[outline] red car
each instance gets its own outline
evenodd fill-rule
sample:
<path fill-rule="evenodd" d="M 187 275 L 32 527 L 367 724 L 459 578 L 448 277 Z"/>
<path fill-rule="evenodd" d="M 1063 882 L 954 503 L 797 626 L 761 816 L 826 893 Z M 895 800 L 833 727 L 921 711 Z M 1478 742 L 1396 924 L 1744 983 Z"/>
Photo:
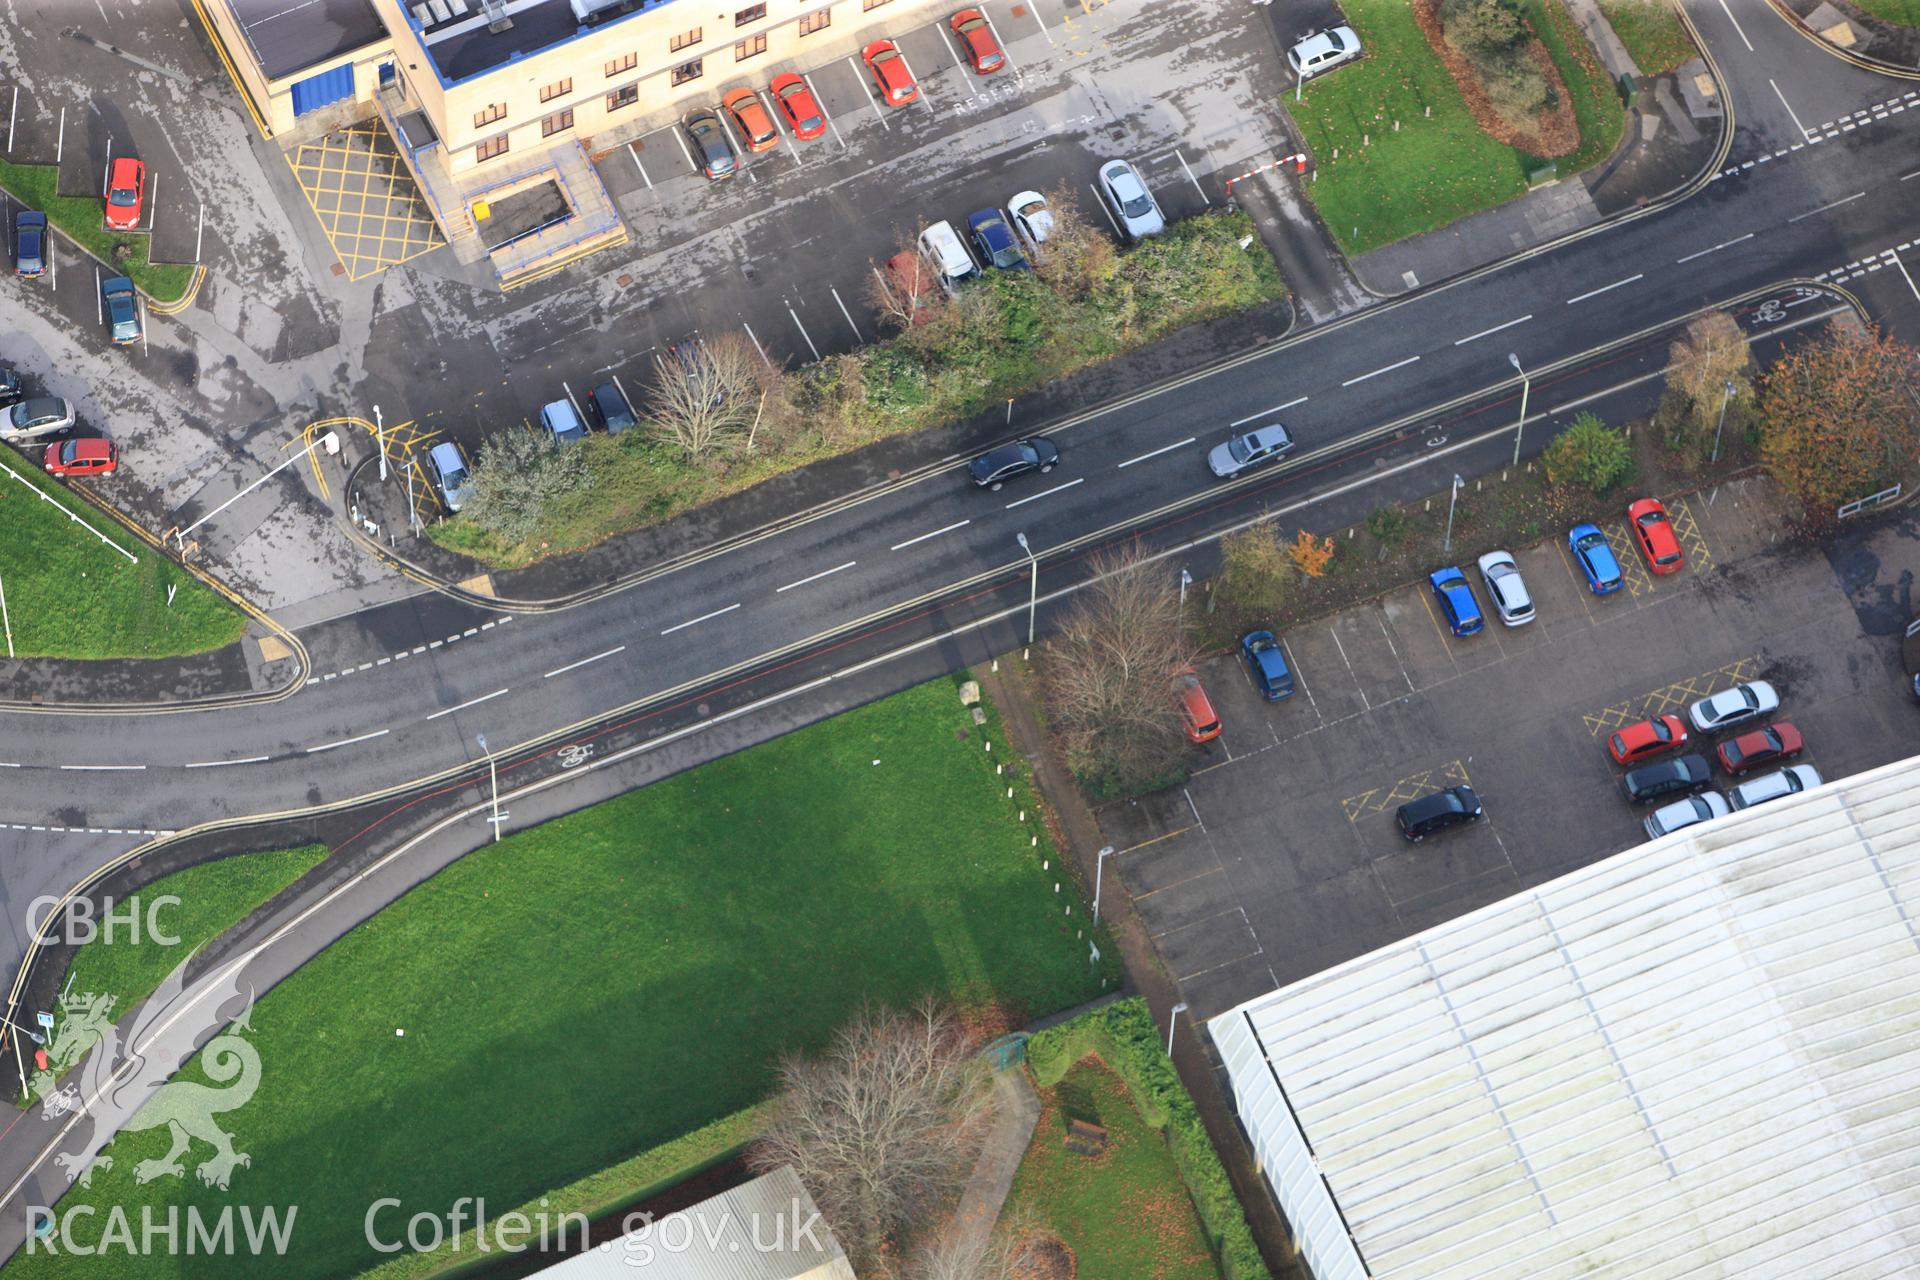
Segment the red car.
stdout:
<path fill-rule="evenodd" d="M 1180 705 L 1183 725 L 1188 740 L 1196 745 L 1203 744 L 1219 737 L 1222 731 L 1222 724 L 1194 669 L 1186 666 L 1174 674 L 1172 686 Z"/>
<path fill-rule="evenodd" d="M 788 73 L 777 77 L 771 82 L 770 93 L 788 120 L 797 140 L 812 140 L 821 137 L 827 130 L 826 119 L 805 79 L 798 74 Z"/>
<path fill-rule="evenodd" d="M 772 149 L 778 144 L 779 135 L 768 112 L 756 94 L 750 89 L 738 88 L 723 95 L 722 104 L 731 117 L 749 152 L 758 153 Z"/>
<path fill-rule="evenodd" d="M 132 230 L 138 226 L 144 201 L 145 169 L 143 162 L 129 157 L 120 157 L 112 162 L 105 200 L 105 220 L 108 227 L 117 230 Z"/>
<path fill-rule="evenodd" d="M 1804 749 L 1804 742 L 1796 727 L 1786 722 L 1778 722 L 1762 729 L 1740 735 L 1720 745 L 1717 754 L 1722 765 L 1729 774 L 1739 774 L 1796 756 Z"/>
<path fill-rule="evenodd" d="M 1676 572 L 1683 567 L 1683 554 L 1663 506 L 1657 499 L 1647 498 L 1629 505 L 1627 513 L 1634 536 L 1652 572 L 1658 575 Z"/>
<path fill-rule="evenodd" d="M 78 438 L 50 444 L 44 452 L 44 467 L 49 473 L 60 476 L 109 474 L 117 469 L 117 449 L 109 438 Z"/>
<path fill-rule="evenodd" d="M 863 51 L 863 56 L 888 106 L 901 106 L 914 102 L 918 97 L 917 85 L 903 55 L 894 42 L 882 39 L 867 45 Z"/>
<path fill-rule="evenodd" d="M 1617 764 L 1627 765 L 1682 747 L 1689 740 L 1686 728 L 1678 716 L 1665 715 L 1628 726 L 1612 735 L 1608 741 L 1609 754 Z"/>
<path fill-rule="evenodd" d="M 965 47 L 975 73 L 983 75 L 1000 70 L 1005 64 L 1005 57 L 992 28 L 980 9 L 965 9 L 953 15 L 950 21 L 950 28 Z"/>

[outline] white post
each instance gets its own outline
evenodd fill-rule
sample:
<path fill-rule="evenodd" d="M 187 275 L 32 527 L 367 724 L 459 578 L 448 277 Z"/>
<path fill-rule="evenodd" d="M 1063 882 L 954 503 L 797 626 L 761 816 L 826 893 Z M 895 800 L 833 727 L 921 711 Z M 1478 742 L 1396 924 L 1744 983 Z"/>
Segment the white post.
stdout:
<path fill-rule="evenodd" d="M 1513 467 L 1519 467 L 1521 444 L 1527 412 L 1528 398 L 1530 390 L 1530 377 L 1522 367 L 1515 353 L 1509 353 L 1509 361 L 1523 379 L 1523 391 L 1518 422 L 1516 428 L 1516 435 L 1513 458 Z"/>
<path fill-rule="evenodd" d="M 8 1025 L 12 1040 L 12 1044 L 20 1079 L 22 1101 L 30 1097 L 24 1070 L 24 1060 L 21 1053 L 18 1030 L 10 1021 Z"/>
<path fill-rule="evenodd" d="M 1717 463 L 1721 448 L 1722 433 L 1724 429 L 1724 423 L 1729 401 L 1735 385 L 1730 378 L 1726 381 L 1722 408 L 1720 412 L 1710 463 Z"/>
<path fill-rule="evenodd" d="M 1451 531 L 1454 521 L 1455 505 L 1457 501 L 1457 494 L 1464 484 L 1463 478 L 1456 474 L 1453 478 L 1452 487 L 1450 491 L 1449 510 L 1445 536 L 1443 544 L 1443 553 L 1451 553 Z"/>
<path fill-rule="evenodd" d="M 1103 877 L 1104 861 L 1115 853 L 1113 846 L 1106 846 L 1098 850 L 1096 868 L 1096 885 L 1093 903 L 1092 916 L 1093 926 L 1098 927 L 1100 920 L 1101 890 Z"/>
<path fill-rule="evenodd" d="M 1188 1009 L 1188 1005 L 1185 1001 L 1174 1004 L 1170 1012 L 1167 1047 L 1167 1055 L 1171 1058 L 1173 1050 L 1174 1032 L 1179 1014 Z"/>
<path fill-rule="evenodd" d="M 1037 602 L 1038 560 L 1031 548 L 1024 532 L 1016 533 L 1016 540 L 1030 560 L 1031 566 L 1030 602 L 1029 609 L 1029 631 L 1027 641 L 1029 648 L 1034 643 L 1036 626 Z"/>
<path fill-rule="evenodd" d="M 194 261 L 197 265 L 201 261 L 202 241 L 204 226 L 204 205 L 202 201 L 198 207 L 196 222 L 196 245 Z"/>
<path fill-rule="evenodd" d="M 414 483 L 418 478 L 417 462 L 410 456 L 409 461 L 409 481 L 407 485 L 407 490 L 409 506 L 410 526 L 413 530 L 414 536 L 418 537 L 421 531 L 414 491 Z"/>
<path fill-rule="evenodd" d="M 386 448 L 384 438 L 384 430 L 383 419 L 380 407 L 376 403 L 373 407 L 376 418 L 376 440 L 379 453 L 378 479 L 384 483 L 388 477 Z"/>
<path fill-rule="evenodd" d="M 486 756 L 489 768 L 491 799 L 491 822 L 494 834 L 494 842 L 498 843 L 501 839 L 500 830 L 502 820 L 498 806 L 497 772 L 494 758 L 489 748 L 485 734 L 477 734 L 476 739 Z"/>
<path fill-rule="evenodd" d="M 1188 588 L 1192 581 L 1190 573 L 1187 568 L 1182 567 L 1180 575 L 1179 611 L 1183 616 L 1184 604 Z"/>
<path fill-rule="evenodd" d="M 3 581 L 0 581 L 0 621 L 4 621 L 8 655 L 11 660 L 15 656 L 10 625 L 10 616 L 7 611 Z"/>

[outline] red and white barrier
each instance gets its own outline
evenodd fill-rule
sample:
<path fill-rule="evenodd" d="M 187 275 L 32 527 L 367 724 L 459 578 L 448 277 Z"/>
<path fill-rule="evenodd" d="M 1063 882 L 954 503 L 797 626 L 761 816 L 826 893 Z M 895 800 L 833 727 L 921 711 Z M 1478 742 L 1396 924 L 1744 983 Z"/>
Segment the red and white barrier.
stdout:
<path fill-rule="evenodd" d="M 1305 174 L 1309 158 L 1306 153 L 1298 153 L 1260 166 L 1229 179 L 1226 184 L 1226 194 L 1230 196 L 1232 187 L 1237 182 L 1263 172 L 1289 164 L 1294 166 L 1296 174 Z"/>

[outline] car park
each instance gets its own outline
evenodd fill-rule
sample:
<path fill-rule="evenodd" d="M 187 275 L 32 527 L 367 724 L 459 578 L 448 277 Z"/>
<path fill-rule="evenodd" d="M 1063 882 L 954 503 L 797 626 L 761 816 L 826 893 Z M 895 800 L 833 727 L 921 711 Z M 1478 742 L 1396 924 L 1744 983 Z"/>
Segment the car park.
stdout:
<path fill-rule="evenodd" d="M 991 25 L 979 8 L 968 8 L 955 13 L 949 20 L 950 29 L 965 49 L 969 63 L 977 74 L 984 75 L 999 71 L 1007 61 Z"/>
<path fill-rule="evenodd" d="M 570 444 L 582 441 L 587 437 L 587 429 L 570 399 L 561 399 L 544 405 L 541 411 L 541 422 L 554 444 Z"/>
<path fill-rule="evenodd" d="M 917 85 L 902 53 L 893 41 L 884 39 L 868 44 L 863 51 L 863 58 L 880 90 L 883 100 L 890 106 L 898 107 L 914 102 L 919 96 Z"/>
<path fill-rule="evenodd" d="M 813 140 L 823 136 L 827 129 L 826 118 L 805 78 L 798 74 L 786 73 L 774 78 L 770 86 L 771 94 L 798 140 Z"/>
<path fill-rule="evenodd" d="M 1489 600 L 1503 624 L 1510 627 L 1520 626 L 1532 621 L 1535 616 L 1535 608 L 1513 557 L 1508 552 L 1496 550 L 1481 556 L 1477 563 Z"/>
<path fill-rule="evenodd" d="M 1280 643 L 1271 631 L 1257 630 L 1243 636 L 1240 644 L 1241 654 L 1257 691 L 1268 701 L 1278 701 L 1291 696 L 1295 691 L 1295 683 Z"/>
<path fill-rule="evenodd" d="M 108 228 L 114 230 L 132 230 L 138 225 L 144 200 L 146 171 L 143 162 L 123 155 L 112 162 L 105 200 L 105 220 Z"/>
<path fill-rule="evenodd" d="M 1037 251 L 1039 246 L 1046 242 L 1054 227 L 1054 217 L 1043 196 L 1038 191 L 1017 192 L 1009 202 L 1008 208 L 1013 228 L 1026 244 L 1030 251 Z"/>
<path fill-rule="evenodd" d="M 458 513 L 470 494 L 472 487 L 471 469 L 464 451 L 457 442 L 448 440 L 437 443 L 429 450 L 428 461 L 444 505 L 449 512 Z"/>
<path fill-rule="evenodd" d="M 1456 826 L 1479 820 L 1483 815 L 1483 808 L 1477 793 L 1469 786 L 1457 785 L 1403 804 L 1396 811 L 1396 822 L 1404 838 L 1413 843 L 1419 843 L 1429 836 Z"/>
<path fill-rule="evenodd" d="M 134 285 L 129 277 L 115 276 L 102 280 L 101 293 L 112 342 L 118 345 L 124 345 L 139 341 L 142 336 L 142 321 Z"/>
<path fill-rule="evenodd" d="M 1795 726 L 1788 722 L 1777 722 L 1764 728 L 1741 734 L 1720 744 L 1717 755 L 1722 766 L 1731 774 L 1741 774 L 1763 766 L 1781 762 L 1800 754 L 1804 747 L 1803 738 Z"/>
<path fill-rule="evenodd" d="M 1688 741 L 1687 729 L 1677 716 L 1664 715 L 1630 725 L 1610 735 L 1607 745 L 1610 757 L 1618 764 L 1629 765 L 1683 747 Z"/>
<path fill-rule="evenodd" d="M 1569 532 L 1568 545 L 1592 594 L 1605 595 L 1618 591 L 1623 586 L 1623 574 L 1604 533 L 1596 526 L 1590 523 L 1575 525 Z"/>
<path fill-rule="evenodd" d="M 1653 573 L 1660 575 L 1676 572 L 1683 567 L 1683 554 L 1664 507 L 1658 500 L 1649 498 L 1637 501 L 1629 506 L 1627 514 L 1635 540 Z"/>
<path fill-rule="evenodd" d="M 598 416 L 603 427 L 611 435 L 617 435 L 637 425 L 637 416 L 630 401 L 619 384 L 610 381 L 597 384 L 590 393 L 589 403 L 594 414 Z"/>
<path fill-rule="evenodd" d="M 1694 825 L 1729 815 L 1730 809 L 1728 801 L 1717 792 L 1708 791 L 1656 809 L 1643 820 L 1643 827 L 1650 839 L 1657 839 Z"/>
<path fill-rule="evenodd" d="M 24 398 L 24 388 L 17 372 L 9 368 L 0 368 L 0 408 L 11 405 Z"/>
<path fill-rule="evenodd" d="M 710 179 L 721 180 L 732 177 L 738 167 L 738 161 L 719 115 L 709 109 L 688 114 L 683 121 L 683 127 L 705 176 Z"/>
<path fill-rule="evenodd" d="M 1103 199 L 1110 208 L 1127 238 L 1136 241 L 1162 232 L 1166 228 L 1163 216 L 1149 189 L 1133 166 L 1124 160 L 1106 162 L 1099 170 L 1097 187 Z"/>
<path fill-rule="evenodd" d="M 1031 265 L 1001 212 L 996 209 L 985 209 L 970 215 L 968 219 L 969 236 L 980 260 L 993 269 L 1004 270 L 1029 270 Z"/>
<path fill-rule="evenodd" d="M 1813 767 L 1805 765 L 1793 765 L 1782 770 L 1745 781 L 1729 790 L 1728 799 L 1733 810 L 1742 810 L 1790 795 L 1817 788 L 1824 781 Z"/>
<path fill-rule="evenodd" d="M 1185 667 L 1175 673 L 1172 681 L 1173 691 L 1179 705 L 1183 728 L 1190 743 L 1200 745 L 1218 738 L 1222 731 L 1222 724 L 1193 667 Z"/>
<path fill-rule="evenodd" d="M 1780 707 L 1779 695 L 1771 684 L 1764 681 L 1740 683 L 1695 702 L 1689 707 L 1688 718 L 1694 730 L 1703 734 L 1717 732 L 1770 714 Z"/>
<path fill-rule="evenodd" d="M 80 476 L 109 474 L 117 470 L 117 448 L 112 440 L 102 437 L 88 437 L 57 442 L 47 446 L 43 456 L 43 466 L 47 472 L 60 476 Z"/>
<path fill-rule="evenodd" d="M 30 439 L 49 435 L 62 434 L 71 429 L 75 420 L 73 408 L 66 400 L 55 397 L 40 397 L 22 401 L 12 406 L 0 420 L 0 438 L 11 440 Z"/>
<path fill-rule="evenodd" d="M 1689 795 L 1705 789 L 1711 781 L 1711 767 L 1706 758 L 1698 754 L 1689 754 L 1631 770 L 1621 778 L 1620 785 L 1625 797 L 1636 803 L 1646 803 L 1663 798 Z"/>
<path fill-rule="evenodd" d="M 21 276 L 36 277 L 45 272 L 46 235 L 47 219 L 43 212 L 23 210 L 14 219 L 16 273 Z"/>
<path fill-rule="evenodd" d="M 1447 567 L 1432 573 L 1429 578 L 1431 592 L 1441 612 L 1443 620 L 1455 637 L 1464 637 L 1478 633 L 1483 629 L 1484 621 L 1466 578 L 1458 567 Z"/>
<path fill-rule="evenodd" d="M 1285 425 L 1275 422 L 1231 437 L 1208 452 L 1207 465 L 1217 478 L 1230 478 L 1260 465 L 1280 459 L 1292 450 L 1294 443 Z"/>
<path fill-rule="evenodd" d="M 1362 50 L 1360 40 L 1352 28 L 1344 25 L 1324 30 L 1299 41 L 1288 51 L 1287 59 L 1297 76 L 1306 78 L 1359 56 Z"/>
<path fill-rule="evenodd" d="M 969 475 L 976 486 L 994 491 L 1000 490 L 1006 481 L 1030 472 L 1049 473 L 1059 462 L 1060 452 L 1053 442 L 1043 437 L 1031 437 L 1002 446 L 976 458 L 969 465 Z"/>
<path fill-rule="evenodd" d="M 736 88 L 723 95 L 722 103 L 749 152 L 760 153 L 773 149 L 779 143 L 779 134 L 770 115 L 757 95 L 748 88 Z"/>
<path fill-rule="evenodd" d="M 923 253 L 934 269 L 937 280 L 947 293 L 953 294 L 960 283 L 977 275 L 979 267 L 950 223 L 943 221 L 930 225 L 921 232 L 918 243 Z"/>

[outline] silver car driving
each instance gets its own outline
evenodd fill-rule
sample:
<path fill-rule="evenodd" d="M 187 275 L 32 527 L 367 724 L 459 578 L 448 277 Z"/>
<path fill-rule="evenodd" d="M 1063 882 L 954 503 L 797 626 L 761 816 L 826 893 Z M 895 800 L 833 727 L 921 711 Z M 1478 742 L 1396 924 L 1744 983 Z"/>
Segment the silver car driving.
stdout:
<path fill-rule="evenodd" d="M 1276 422 L 1233 436 L 1210 451 L 1207 457 L 1208 466 L 1216 477 L 1229 478 L 1260 465 L 1283 458 L 1294 446 L 1294 442 L 1284 425 Z"/>

